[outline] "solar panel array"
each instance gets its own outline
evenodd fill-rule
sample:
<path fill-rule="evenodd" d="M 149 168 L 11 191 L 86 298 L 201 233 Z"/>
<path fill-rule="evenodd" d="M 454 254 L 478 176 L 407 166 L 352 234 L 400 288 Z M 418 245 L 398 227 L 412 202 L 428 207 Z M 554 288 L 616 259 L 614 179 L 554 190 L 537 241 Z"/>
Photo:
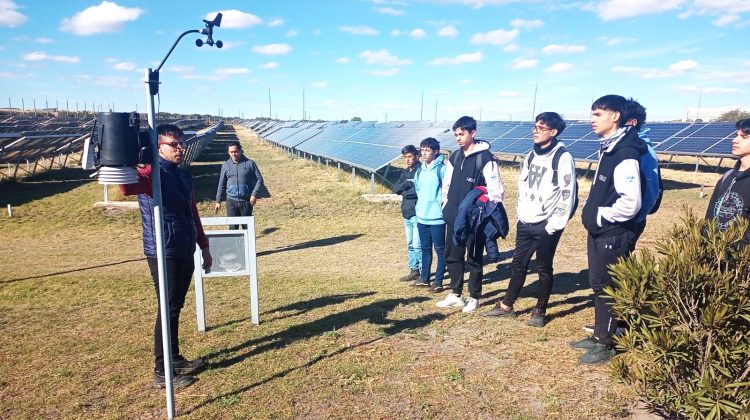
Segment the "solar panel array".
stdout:
<path fill-rule="evenodd" d="M 455 151 L 457 146 L 452 129 L 452 122 L 404 121 L 381 123 L 352 121 L 348 122 L 262 121 L 244 121 L 242 125 L 255 131 L 260 137 L 287 150 L 328 159 L 370 172 L 376 172 L 401 156 L 401 148 L 408 144 L 418 145 L 421 140 L 428 137 L 437 138 L 444 150 Z M 735 135 L 734 123 L 695 123 L 647 123 L 645 133 L 658 153 L 666 154 L 711 157 L 731 157 L 731 141 Z M 533 146 L 532 131 L 533 123 L 513 121 L 480 121 L 477 126 L 477 138 L 489 142 L 493 153 L 511 156 L 525 156 Z M 559 137 L 578 162 L 597 162 L 600 147 L 598 137 L 592 130 L 589 122 L 571 121 Z"/>

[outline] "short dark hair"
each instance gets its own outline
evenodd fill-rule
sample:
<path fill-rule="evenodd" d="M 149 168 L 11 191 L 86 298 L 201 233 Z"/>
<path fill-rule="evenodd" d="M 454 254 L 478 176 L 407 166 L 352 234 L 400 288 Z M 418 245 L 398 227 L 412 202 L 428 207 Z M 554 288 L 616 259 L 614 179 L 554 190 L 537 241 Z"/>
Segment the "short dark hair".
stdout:
<path fill-rule="evenodd" d="M 425 147 L 430 149 L 434 151 L 440 151 L 440 145 L 439 141 L 434 138 L 430 137 L 428 137 L 421 141 L 420 146 L 420 148 Z"/>
<path fill-rule="evenodd" d="M 627 109 L 627 99 L 619 95 L 605 95 L 596 100 L 591 107 L 592 111 L 599 109 L 620 113 L 620 117 L 616 124 L 620 127 L 627 121 L 623 119 L 625 112 Z"/>
<path fill-rule="evenodd" d="M 476 130 L 477 123 L 475 119 L 469 116 L 463 116 L 457 120 L 454 124 L 452 128 L 453 131 L 460 128 L 467 131 L 471 132 Z"/>
<path fill-rule="evenodd" d="M 625 123 L 632 119 L 636 120 L 635 128 L 640 130 L 643 125 L 646 121 L 647 114 L 646 113 L 646 108 L 638 102 L 632 98 L 627 100 L 626 107 L 622 120 L 624 124 Z"/>
<path fill-rule="evenodd" d="M 232 141 L 228 144 L 227 148 L 233 147 L 235 146 L 241 150 L 243 150 L 243 149 L 239 141 Z"/>
<path fill-rule="evenodd" d="M 750 119 L 740 119 L 735 125 L 736 129 L 746 135 L 750 135 Z"/>
<path fill-rule="evenodd" d="M 557 136 L 561 135 L 566 127 L 566 123 L 558 113 L 554 112 L 542 112 L 535 117 L 535 122 L 541 122 L 549 128 L 557 130 Z"/>
<path fill-rule="evenodd" d="M 173 124 L 161 124 L 157 126 L 157 136 L 166 136 L 171 137 L 178 140 L 182 139 L 185 133 L 177 126 Z"/>
<path fill-rule="evenodd" d="M 415 157 L 419 156 L 419 153 L 416 147 L 412 145 L 407 145 L 402 148 L 401 153 L 403 155 L 408 153 L 414 155 Z"/>

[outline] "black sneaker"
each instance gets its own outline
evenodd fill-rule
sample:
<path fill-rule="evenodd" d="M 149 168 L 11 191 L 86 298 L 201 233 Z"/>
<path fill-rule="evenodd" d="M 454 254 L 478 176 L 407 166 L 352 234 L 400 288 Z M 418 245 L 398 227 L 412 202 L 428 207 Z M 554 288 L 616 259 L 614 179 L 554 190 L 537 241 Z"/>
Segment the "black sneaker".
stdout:
<path fill-rule="evenodd" d="M 201 358 L 196 359 L 191 361 L 181 356 L 178 356 L 173 359 L 173 369 L 176 374 L 183 375 L 189 375 L 195 373 L 205 365 L 205 360 Z"/>
<path fill-rule="evenodd" d="M 507 310 L 503 309 L 500 304 L 497 304 L 489 311 L 481 314 L 482 317 L 498 317 L 513 318 L 517 317 L 517 313 L 513 309 Z"/>
<path fill-rule="evenodd" d="M 542 327 L 546 324 L 547 320 L 546 315 L 540 309 L 536 308 L 532 311 L 531 318 L 528 320 L 527 325 L 535 327 Z"/>
<path fill-rule="evenodd" d="M 595 343 L 586 353 L 579 358 L 579 362 L 582 364 L 590 364 L 595 365 L 607 363 L 616 353 L 614 348 L 605 344 Z"/>
<path fill-rule="evenodd" d="M 593 339 L 592 335 L 581 340 L 569 342 L 569 346 L 572 348 L 578 350 L 584 350 L 588 351 L 597 344 Z"/>
<path fill-rule="evenodd" d="M 428 292 L 433 293 L 439 293 L 445 290 L 443 285 L 438 285 L 434 284 L 428 288 Z"/>
<path fill-rule="evenodd" d="M 187 387 L 191 385 L 196 381 L 195 377 L 187 375 L 174 374 L 172 377 L 172 384 L 175 389 Z M 157 388 L 166 388 L 166 383 L 164 373 L 154 372 L 154 386 Z"/>
<path fill-rule="evenodd" d="M 400 278 L 399 277 L 399 281 L 404 282 L 414 281 L 420 278 L 420 274 L 419 270 L 414 269 L 410 271 L 410 273 Z"/>

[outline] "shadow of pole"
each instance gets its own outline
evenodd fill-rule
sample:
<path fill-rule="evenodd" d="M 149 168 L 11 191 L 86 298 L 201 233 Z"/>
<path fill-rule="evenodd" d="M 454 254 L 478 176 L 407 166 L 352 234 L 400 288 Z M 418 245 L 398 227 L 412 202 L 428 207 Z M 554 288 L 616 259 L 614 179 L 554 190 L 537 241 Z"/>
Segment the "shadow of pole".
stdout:
<path fill-rule="evenodd" d="M 56 272 L 26 277 L 12 279 L 0 281 L 0 284 L 7 284 L 26 280 L 35 279 L 77 272 L 100 268 L 107 267 L 139 261 L 142 261 L 146 259 L 145 257 L 141 257 L 141 258 L 126 260 L 115 262 L 80 268 Z"/>

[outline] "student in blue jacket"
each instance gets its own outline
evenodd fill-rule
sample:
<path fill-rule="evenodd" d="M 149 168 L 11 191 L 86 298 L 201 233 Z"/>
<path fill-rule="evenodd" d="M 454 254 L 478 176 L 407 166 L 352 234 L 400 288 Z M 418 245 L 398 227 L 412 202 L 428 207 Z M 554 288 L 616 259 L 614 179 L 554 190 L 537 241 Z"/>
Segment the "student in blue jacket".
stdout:
<path fill-rule="evenodd" d="M 445 222 L 443 218 L 441 205 L 442 195 L 442 184 L 445 173 L 444 157 L 440 152 L 440 144 L 435 138 L 426 138 L 420 144 L 420 149 L 422 164 L 415 175 L 414 182 L 417 195 L 417 202 L 415 208 L 418 230 L 422 253 L 422 260 L 420 278 L 413 284 L 416 286 L 429 287 L 429 291 L 435 293 L 442 292 L 445 266 Z M 432 260 L 432 251 L 433 245 L 437 258 L 437 262 L 433 286 L 429 283 Z"/>

